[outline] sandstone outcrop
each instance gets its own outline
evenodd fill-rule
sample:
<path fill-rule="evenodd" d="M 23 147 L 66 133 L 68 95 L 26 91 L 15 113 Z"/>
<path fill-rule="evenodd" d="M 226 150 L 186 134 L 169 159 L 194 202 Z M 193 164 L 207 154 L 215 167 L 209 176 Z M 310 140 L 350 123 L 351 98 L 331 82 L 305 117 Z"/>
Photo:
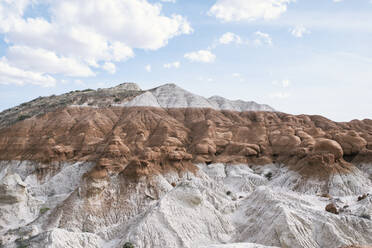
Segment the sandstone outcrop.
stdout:
<path fill-rule="evenodd" d="M 108 175 L 112 173 L 120 173 L 130 161 L 138 159 L 146 161 L 150 164 L 166 164 L 178 163 L 183 161 L 200 162 L 213 162 L 257 164 L 283 163 L 306 176 L 314 177 L 336 173 L 347 173 L 352 166 L 353 159 L 357 159 L 360 164 L 364 160 L 369 161 L 372 151 L 368 149 L 368 141 L 371 137 L 369 120 L 349 123 L 337 123 L 309 116 L 295 116 L 281 113 L 263 112 L 245 112 L 219 111 L 211 109 L 171 109 L 167 110 L 159 108 L 139 107 L 124 108 L 120 107 L 100 108 L 71 107 L 62 109 L 36 118 L 22 121 L 10 127 L 0 129 L 0 160 L 31 160 L 46 163 L 57 161 L 89 161 L 97 163 L 98 171 L 106 170 Z M 354 132 L 347 129 L 357 127 Z"/>

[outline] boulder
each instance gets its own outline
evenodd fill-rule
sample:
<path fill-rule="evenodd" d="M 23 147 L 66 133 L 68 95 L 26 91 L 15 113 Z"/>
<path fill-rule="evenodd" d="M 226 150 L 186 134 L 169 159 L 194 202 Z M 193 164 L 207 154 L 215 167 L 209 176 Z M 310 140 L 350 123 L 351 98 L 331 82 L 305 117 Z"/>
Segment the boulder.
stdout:
<path fill-rule="evenodd" d="M 336 134 L 335 139 L 341 146 L 345 155 L 350 155 L 357 154 L 367 147 L 367 142 L 364 138 L 360 137 L 358 133 L 354 131 L 350 131 L 345 134 Z"/>
<path fill-rule="evenodd" d="M 329 203 L 331 204 L 328 204 L 325 208 L 326 211 L 334 214 L 339 214 L 339 212 L 335 204 L 333 203 Z"/>
<path fill-rule="evenodd" d="M 314 148 L 314 152 L 323 152 L 321 153 L 327 152 L 333 154 L 335 159 L 337 160 L 342 158 L 343 156 L 343 150 L 340 144 L 337 142 L 333 140 L 322 138 L 317 138 L 316 141 Z"/>

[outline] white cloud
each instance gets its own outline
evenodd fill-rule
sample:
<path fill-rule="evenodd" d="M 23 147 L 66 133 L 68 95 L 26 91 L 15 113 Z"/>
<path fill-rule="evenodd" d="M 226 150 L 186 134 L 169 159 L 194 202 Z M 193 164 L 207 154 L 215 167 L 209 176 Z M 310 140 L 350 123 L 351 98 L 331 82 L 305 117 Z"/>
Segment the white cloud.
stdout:
<path fill-rule="evenodd" d="M 277 86 L 278 85 L 279 85 L 283 88 L 288 88 L 291 84 L 290 80 L 286 79 L 281 81 L 276 81 L 276 80 L 272 82 L 272 84 Z"/>
<path fill-rule="evenodd" d="M 114 64 L 110 62 L 105 62 L 103 66 L 101 67 L 109 73 L 111 74 L 115 74 L 116 72 L 116 68 L 115 64 Z"/>
<path fill-rule="evenodd" d="M 176 61 L 177 62 L 168 63 L 163 65 L 163 67 L 168 69 L 173 68 L 179 68 L 180 66 L 180 62 Z"/>
<path fill-rule="evenodd" d="M 244 82 L 245 80 L 241 74 L 239 73 L 233 73 L 232 76 L 233 77 L 237 79 L 241 82 Z"/>
<path fill-rule="evenodd" d="M 285 88 L 289 87 L 290 85 L 290 81 L 288 80 L 283 80 L 282 83 L 282 87 Z"/>
<path fill-rule="evenodd" d="M 205 78 L 201 76 L 199 77 L 198 78 L 199 81 L 213 82 L 214 80 L 214 79 L 209 77 Z"/>
<path fill-rule="evenodd" d="M 170 38 L 182 34 L 188 34 L 193 31 L 186 19 L 179 15 L 174 15 L 167 17 L 161 14 L 161 5 L 157 4 L 152 4 L 144 0 L 107 0 L 103 1 L 99 0 L 65 0 L 63 1 L 56 1 L 52 9 L 57 22 L 70 26 L 76 26 L 80 27 L 84 30 L 91 30 L 110 41 L 118 41 L 132 48 L 140 48 L 154 50 L 165 46 Z"/>
<path fill-rule="evenodd" d="M 133 49 L 155 50 L 167 45 L 168 41 L 174 37 L 179 35 L 192 33 L 193 31 L 188 21 L 182 16 L 175 14 L 169 16 L 163 15 L 161 4 L 148 2 L 148 0 L 78 0 L 51 1 L 47 0 L 9 0 L 0 2 L 0 32 L 8 43 L 17 48 L 23 48 L 17 50 L 17 56 L 10 57 L 8 61 L 18 67 L 25 67 L 26 62 L 22 62 L 21 55 L 27 57 L 31 53 L 36 53 L 43 60 L 28 66 L 31 71 L 51 74 L 58 73 L 71 76 L 84 76 L 93 75 L 92 70 L 98 68 L 101 63 L 110 63 L 123 61 L 134 56 Z M 48 7 L 48 16 L 25 17 L 24 13 L 31 3 L 34 5 L 43 4 Z M 61 62 L 69 68 L 57 69 Z M 46 61 L 52 62 L 47 66 Z"/>
<path fill-rule="evenodd" d="M 286 92 L 275 92 L 271 94 L 270 95 L 271 98 L 276 98 L 283 99 L 288 98 L 290 97 L 290 93 Z"/>
<path fill-rule="evenodd" d="M 237 35 L 233 33 L 229 32 L 228 32 L 224 34 L 219 38 L 219 43 L 222 44 L 227 44 L 234 43 L 238 44 L 242 43 L 242 39 Z"/>
<path fill-rule="evenodd" d="M 145 66 L 145 70 L 148 72 L 151 72 L 152 70 L 152 66 L 149 64 Z"/>
<path fill-rule="evenodd" d="M 82 63 L 74 58 L 68 57 L 58 57 L 54 52 L 41 49 L 37 49 L 24 46 L 10 46 L 7 53 L 7 58 L 10 63 L 22 69 L 27 70 L 34 71 L 42 73 L 57 74 L 62 74 L 68 76 L 80 76 L 82 77 L 93 76 L 95 75 L 91 70 L 88 65 Z"/>
<path fill-rule="evenodd" d="M 268 20 L 277 18 L 283 13 L 287 10 L 287 6 L 290 2 L 294 2 L 296 0 L 218 0 L 211 8 L 208 13 L 208 14 L 213 16 L 226 22 L 246 20 L 249 21 L 253 21 L 259 19 L 263 19 Z"/>
<path fill-rule="evenodd" d="M 160 0 L 163 2 L 176 3 L 176 0 Z"/>
<path fill-rule="evenodd" d="M 299 38 L 303 37 L 304 34 L 309 34 L 310 32 L 307 28 L 302 25 L 299 25 L 297 26 L 291 30 L 291 34 L 296 37 Z"/>
<path fill-rule="evenodd" d="M 12 84 L 21 85 L 28 84 L 39 85 L 45 87 L 50 87 L 56 85 L 56 80 L 52 76 L 34 72 L 30 71 L 23 70 L 19 68 L 10 65 L 5 57 L 1 57 L 0 60 L 0 84 Z"/>
<path fill-rule="evenodd" d="M 272 43 L 272 39 L 270 35 L 269 34 L 258 31 L 256 32 L 255 33 L 255 37 L 256 37 L 254 41 L 254 44 L 258 45 L 258 46 L 266 44 L 266 45 L 270 45 L 271 47 Z"/>
<path fill-rule="evenodd" d="M 216 57 L 213 53 L 207 50 L 199 50 L 199 51 L 187 53 L 183 56 L 187 59 L 193 62 L 211 63 L 215 61 Z"/>

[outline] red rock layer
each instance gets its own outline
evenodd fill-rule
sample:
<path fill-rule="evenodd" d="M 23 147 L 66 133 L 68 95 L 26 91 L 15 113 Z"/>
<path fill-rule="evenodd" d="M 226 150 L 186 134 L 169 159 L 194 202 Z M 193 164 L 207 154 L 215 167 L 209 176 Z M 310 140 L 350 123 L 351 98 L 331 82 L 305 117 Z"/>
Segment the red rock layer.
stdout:
<path fill-rule="evenodd" d="M 32 118 L 0 130 L 0 160 L 30 160 L 48 163 L 55 161 L 96 161 L 98 166 L 89 174 L 94 178 L 103 178 L 112 173 L 119 173 L 125 169 L 129 173 L 154 173 L 173 168 L 181 170 L 194 168 L 192 163 L 199 162 L 214 163 L 219 162 L 235 164 L 240 163 L 252 164 L 283 163 L 306 176 L 326 176 L 335 172 L 348 172 L 352 165 L 350 161 L 357 163 L 372 162 L 372 120 L 354 121 L 347 123 L 336 123 L 320 116 L 293 115 L 271 112 L 245 112 L 219 111 L 211 109 L 165 109 L 145 107 L 122 108 L 118 107 L 102 108 L 73 108 L 60 109 L 37 118 Z"/>

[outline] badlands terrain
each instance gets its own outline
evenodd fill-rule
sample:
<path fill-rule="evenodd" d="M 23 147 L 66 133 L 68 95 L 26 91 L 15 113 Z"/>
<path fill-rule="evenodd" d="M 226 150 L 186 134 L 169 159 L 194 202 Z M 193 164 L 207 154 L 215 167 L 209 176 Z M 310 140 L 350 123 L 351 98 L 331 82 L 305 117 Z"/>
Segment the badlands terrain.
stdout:
<path fill-rule="evenodd" d="M 217 96 L 206 98 L 188 92 L 171 83 L 149 90 L 142 90 L 135 84 L 127 83 L 107 89 L 76 91 L 58 96 L 42 97 L 0 113 L 0 247 L 9 248 L 17 247 L 86 248 L 172 247 L 229 248 L 302 247 L 306 248 L 335 247 L 367 247 L 372 244 L 372 120 L 356 120 L 346 123 L 337 123 L 320 116 L 292 115 L 278 112 L 269 106 L 253 102 L 233 101 Z"/>

